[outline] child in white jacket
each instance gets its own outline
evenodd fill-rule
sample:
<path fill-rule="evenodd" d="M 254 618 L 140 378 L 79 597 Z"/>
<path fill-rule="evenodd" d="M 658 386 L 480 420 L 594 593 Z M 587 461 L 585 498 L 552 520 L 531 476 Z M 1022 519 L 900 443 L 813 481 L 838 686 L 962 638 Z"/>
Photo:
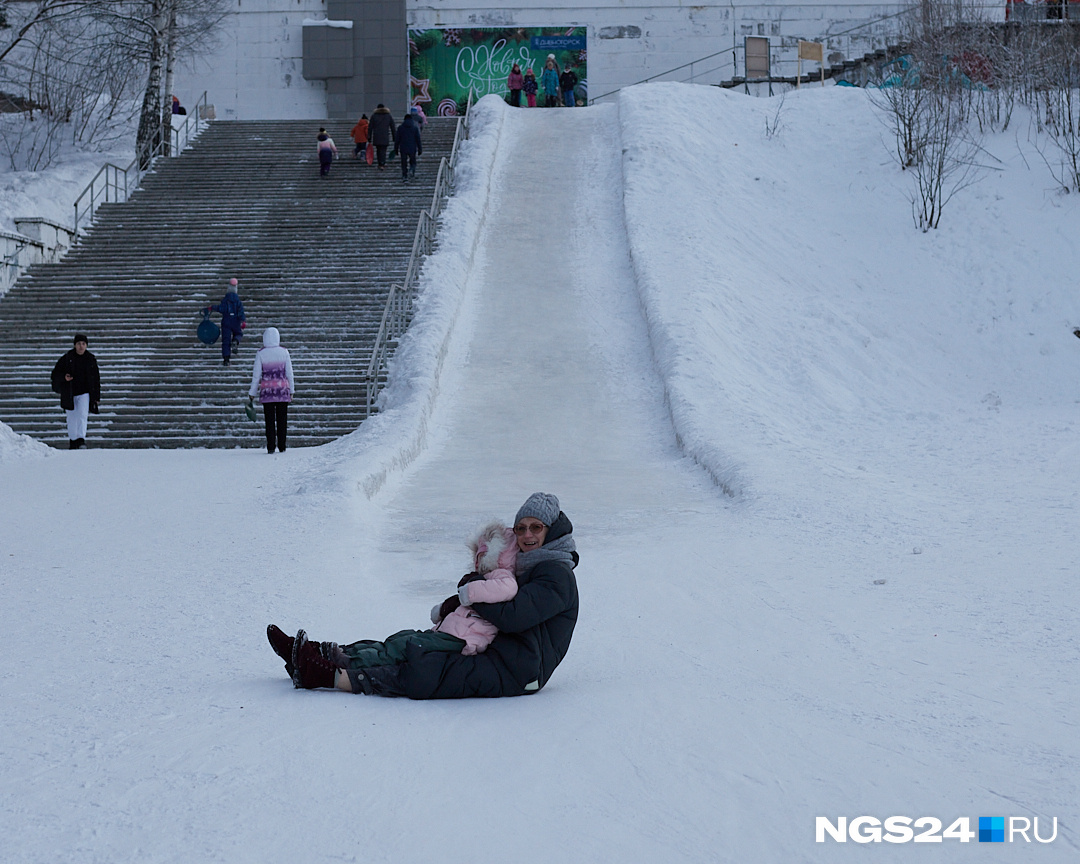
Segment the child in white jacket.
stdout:
<path fill-rule="evenodd" d="M 280 345 L 280 333 L 275 327 L 267 327 L 263 334 L 263 348 L 256 353 L 249 393 L 249 406 L 257 395 L 264 410 L 268 454 L 273 454 L 276 446 L 281 453 L 286 452 L 287 438 L 287 421 L 288 407 L 295 391 L 295 381 L 289 351 Z"/>

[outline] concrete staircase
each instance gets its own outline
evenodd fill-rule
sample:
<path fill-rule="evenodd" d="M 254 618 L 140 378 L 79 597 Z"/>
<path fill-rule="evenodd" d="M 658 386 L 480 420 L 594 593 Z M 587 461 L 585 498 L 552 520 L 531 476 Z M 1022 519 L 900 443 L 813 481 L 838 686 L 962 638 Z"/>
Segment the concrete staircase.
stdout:
<path fill-rule="evenodd" d="M 17 431 L 66 448 L 65 418 L 49 382 L 50 371 L 77 331 L 87 333 L 102 374 L 101 414 L 89 418 L 89 447 L 264 447 L 262 420 L 251 424 L 242 410 L 263 328 L 276 325 L 293 359 L 298 392 L 289 416 L 289 445 L 318 445 L 356 429 L 364 415 L 363 380 L 390 284 L 403 281 L 420 210 L 430 206 L 439 158 L 450 153 L 456 121 L 430 118 L 415 180 L 402 184 L 398 160 L 380 170 L 352 157 L 351 122 L 216 122 L 179 158 L 161 160 L 127 204 L 103 205 L 87 237 L 58 264 L 34 266 L 0 301 L 0 419 Z M 203 306 L 220 301 L 232 276 L 237 277 L 249 324 L 239 354 L 224 368 L 219 345 L 205 346 L 195 336 Z M 320 177 L 314 135 L 326 125 L 341 154 L 328 177 Z"/>

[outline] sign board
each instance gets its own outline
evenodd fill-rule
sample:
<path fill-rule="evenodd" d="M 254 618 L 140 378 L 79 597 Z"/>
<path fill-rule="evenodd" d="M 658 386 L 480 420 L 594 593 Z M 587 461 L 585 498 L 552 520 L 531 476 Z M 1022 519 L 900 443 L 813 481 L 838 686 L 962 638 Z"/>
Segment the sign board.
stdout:
<path fill-rule="evenodd" d="M 764 37 L 747 36 L 744 43 L 745 65 L 745 75 L 746 79 L 766 78 L 770 77 L 769 46 L 769 39 Z"/>
<path fill-rule="evenodd" d="M 821 62 L 823 62 L 823 44 L 818 42 L 808 42 L 800 40 L 798 44 L 798 52 L 799 59 Z"/>
<path fill-rule="evenodd" d="M 574 92 L 579 102 L 587 102 L 587 54 L 586 27 L 441 28 L 411 29 L 409 35 L 411 90 L 411 104 L 422 104 L 427 115 L 452 116 L 463 112 L 471 86 L 477 99 L 492 92 L 505 98 L 508 94 L 507 79 L 515 62 L 523 73 L 531 67 L 539 83 L 548 56 L 553 54 L 560 73 L 568 64 L 579 80 Z M 544 92 L 541 87 L 539 95 L 542 101 Z"/>
<path fill-rule="evenodd" d="M 798 45 L 798 68 L 796 80 L 796 87 L 801 86 L 802 72 L 802 60 L 816 61 L 820 64 L 821 82 L 824 87 L 824 80 L 823 43 L 811 42 L 799 40 Z"/>

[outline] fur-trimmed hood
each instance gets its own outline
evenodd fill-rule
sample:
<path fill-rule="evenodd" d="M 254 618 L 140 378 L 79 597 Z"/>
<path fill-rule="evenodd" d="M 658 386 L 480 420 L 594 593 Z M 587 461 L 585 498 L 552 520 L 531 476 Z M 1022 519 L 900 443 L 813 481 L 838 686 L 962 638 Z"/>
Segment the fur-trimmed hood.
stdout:
<path fill-rule="evenodd" d="M 496 520 L 482 527 L 469 542 L 468 546 L 472 554 L 472 561 L 475 571 L 483 575 L 497 569 L 505 569 L 513 572 L 518 550 L 513 530 Z"/>

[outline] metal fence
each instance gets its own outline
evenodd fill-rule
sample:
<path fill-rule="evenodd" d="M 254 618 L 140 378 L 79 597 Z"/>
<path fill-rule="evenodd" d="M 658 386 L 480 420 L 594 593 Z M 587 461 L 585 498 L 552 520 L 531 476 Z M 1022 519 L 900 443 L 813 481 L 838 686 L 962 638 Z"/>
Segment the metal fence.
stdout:
<path fill-rule="evenodd" d="M 392 284 L 384 309 L 378 332 L 364 380 L 365 400 L 365 418 L 374 412 L 379 393 L 386 382 L 389 361 L 400 339 L 411 321 L 416 288 L 423 259 L 434 250 L 439 217 L 444 203 L 454 186 L 454 171 L 458 156 L 460 143 L 468 138 L 473 94 L 470 90 L 465 113 L 458 121 L 450 157 L 443 157 L 440 161 L 430 209 L 421 211 L 414 236 L 414 240 L 403 284 Z"/>
<path fill-rule="evenodd" d="M 157 140 L 138 149 L 132 162 L 125 169 L 110 162 L 102 167 L 74 203 L 74 230 L 77 238 L 80 231 L 89 225 L 98 207 L 105 203 L 123 203 L 138 188 L 142 178 L 152 167 L 157 158 L 164 155 L 178 156 L 209 122 L 210 112 L 207 101 L 207 94 L 205 90 L 195 106 L 194 112 L 185 116 L 180 126 L 172 126 L 170 137 L 158 136 Z"/>

